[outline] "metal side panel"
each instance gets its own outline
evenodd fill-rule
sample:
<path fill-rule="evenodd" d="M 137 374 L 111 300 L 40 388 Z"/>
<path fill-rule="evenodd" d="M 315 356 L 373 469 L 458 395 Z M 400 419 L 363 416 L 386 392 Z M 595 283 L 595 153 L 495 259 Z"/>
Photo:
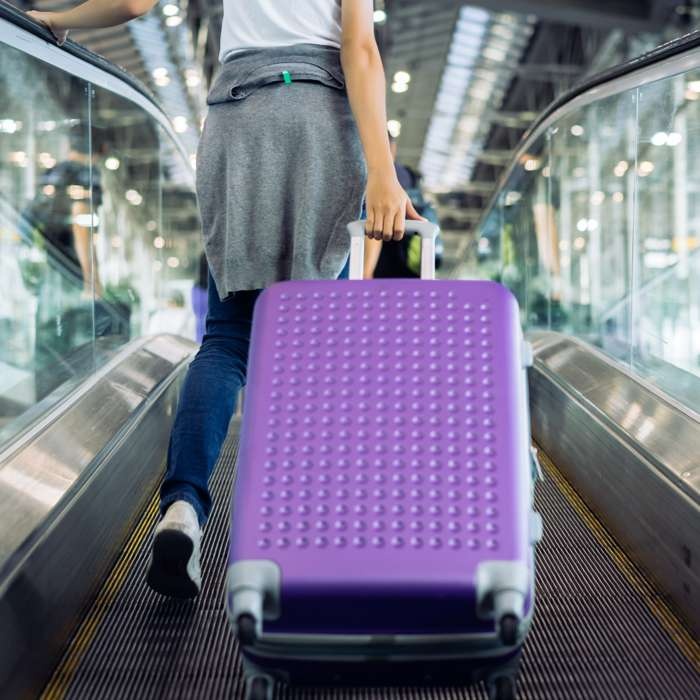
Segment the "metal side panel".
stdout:
<path fill-rule="evenodd" d="M 643 568 L 681 614 L 696 636 L 700 636 L 700 496 L 696 487 L 700 470 L 700 424 L 690 415 L 648 386 L 636 380 L 600 353 L 580 342 L 551 334 L 535 340 L 536 360 L 530 375 L 530 395 L 534 437 L 556 463 L 577 491 L 639 566 Z"/>
<path fill-rule="evenodd" d="M 96 592 L 160 479 L 180 383 L 195 345 L 175 336 L 158 336 L 131 346 L 72 396 L 46 422 L 24 437 L 20 446 L 0 464 L 0 518 L 4 558 L 0 574 L 0 695 L 13 698 L 35 697 L 45 683 L 88 602 Z M 12 469 L 10 481 L 1 477 Z"/>

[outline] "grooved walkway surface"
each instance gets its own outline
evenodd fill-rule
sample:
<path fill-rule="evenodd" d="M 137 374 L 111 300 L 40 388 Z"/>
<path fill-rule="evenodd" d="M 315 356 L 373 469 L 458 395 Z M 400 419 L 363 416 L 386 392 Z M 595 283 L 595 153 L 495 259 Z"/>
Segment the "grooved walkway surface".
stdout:
<path fill-rule="evenodd" d="M 536 616 L 525 649 L 519 685 L 520 699 L 580 699 L 679 700 L 700 698 L 700 674 L 682 653 L 645 602 L 639 586 L 632 586 L 594 535 L 550 476 L 538 486 L 536 501 L 545 521 L 545 537 L 538 550 L 538 583 Z M 237 652 L 224 612 L 223 597 L 229 519 L 228 506 L 237 446 L 235 425 L 214 476 L 212 488 L 217 506 L 207 527 L 203 543 L 204 591 L 196 602 L 173 602 L 159 597 L 147 588 L 144 581 L 151 535 L 146 537 L 120 590 L 109 603 L 101 619 L 88 619 L 64 657 L 45 697 L 85 699 L 148 698 L 241 698 L 242 682 Z M 486 698 L 482 687 L 444 690 L 418 689 L 335 691 L 282 691 L 286 697 L 382 698 L 460 700 Z M 145 516 L 151 519 L 150 530 L 155 522 L 155 511 L 152 507 Z"/>

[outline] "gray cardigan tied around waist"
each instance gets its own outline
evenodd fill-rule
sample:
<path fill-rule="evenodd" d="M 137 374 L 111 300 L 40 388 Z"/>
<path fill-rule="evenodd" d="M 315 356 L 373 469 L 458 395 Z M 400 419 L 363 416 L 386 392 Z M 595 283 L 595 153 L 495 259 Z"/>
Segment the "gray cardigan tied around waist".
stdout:
<path fill-rule="evenodd" d="M 197 190 L 203 226 L 205 251 L 220 298 L 240 290 L 263 288 L 276 281 L 290 279 L 325 279 L 338 277 L 348 255 L 350 240 L 345 228 L 347 222 L 359 217 L 366 179 L 366 169 L 358 133 L 345 90 L 345 82 L 338 49 L 314 45 L 299 45 L 291 47 L 246 51 L 235 55 L 224 64 L 208 95 L 209 111 L 197 153 Z"/>

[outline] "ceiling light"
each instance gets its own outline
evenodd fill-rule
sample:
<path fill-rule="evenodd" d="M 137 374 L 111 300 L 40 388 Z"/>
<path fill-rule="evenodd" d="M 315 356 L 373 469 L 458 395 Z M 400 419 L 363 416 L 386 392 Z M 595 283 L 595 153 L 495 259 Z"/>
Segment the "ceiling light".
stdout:
<path fill-rule="evenodd" d="M 620 203 L 624 201 L 624 196 L 623 192 L 617 192 L 613 193 L 612 198 L 615 203 Z"/>
<path fill-rule="evenodd" d="M 198 86 L 201 82 L 201 77 L 197 70 L 193 69 L 188 69 L 185 71 L 186 81 L 186 85 L 189 87 L 194 87 Z"/>
<path fill-rule="evenodd" d="M 571 134 L 578 137 L 583 135 L 584 134 L 584 130 L 583 126 L 576 124 L 572 126 L 570 130 Z"/>
<path fill-rule="evenodd" d="M 375 23 L 380 24 L 384 23 L 387 19 L 387 15 L 385 11 L 383 10 L 375 10 L 374 13 L 373 18 Z"/>
<path fill-rule="evenodd" d="M 577 250 L 583 250 L 584 247 L 585 249 L 586 242 L 585 238 L 581 236 L 578 236 L 574 241 L 574 248 Z"/>
<path fill-rule="evenodd" d="M 536 171 L 540 166 L 540 160 L 535 158 L 526 158 L 524 165 L 524 169 L 527 171 Z"/>
<path fill-rule="evenodd" d="M 166 18 L 165 22 L 168 27 L 177 27 L 182 23 L 183 19 L 181 15 L 171 16 Z"/>
<path fill-rule="evenodd" d="M 404 83 L 396 82 L 394 83 L 393 83 L 391 88 L 394 93 L 403 93 L 407 91 L 408 89 L 408 83 Z"/>
<path fill-rule="evenodd" d="M 668 133 L 660 131 L 654 134 L 651 138 L 651 143 L 656 146 L 662 146 L 666 144 L 668 139 Z"/>
<path fill-rule="evenodd" d="M 11 119 L 2 119 L 0 122 L 0 132 L 11 134 L 16 132 L 18 128 L 17 125 L 18 124 L 15 120 Z"/>
<path fill-rule="evenodd" d="M 642 161 L 639 165 L 638 172 L 641 177 L 644 177 L 652 173 L 655 167 L 651 161 Z"/>
<path fill-rule="evenodd" d="M 688 89 L 685 93 L 685 98 L 690 101 L 695 101 L 700 100 L 700 93 L 690 89 Z"/>
<path fill-rule="evenodd" d="M 682 140 L 682 135 L 677 132 L 672 132 L 668 134 L 667 142 L 666 142 L 668 146 L 674 147 L 680 144 Z"/>
<path fill-rule="evenodd" d="M 41 152 L 38 157 L 38 161 L 43 167 L 48 169 L 53 167 L 56 163 L 56 159 L 48 152 Z"/>
<path fill-rule="evenodd" d="M 10 152 L 8 158 L 10 162 L 20 167 L 26 167 L 28 163 L 28 159 L 26 153 L 22 151 L 17 151 L 13 152 Z"/>
<path fill-rule="evenodd" d="M 696 81 L 692 81 L 687 84 L 687 88 L 691 91 L 696 93 L 700 93 L 700 80 L 694 80 Z"/>
<path fill-rule="evenodd" d="M 394 82 L 401 83 L 407 83 L 411 81 L 411 74 L 406 71 L 397 71 L 394 76 Z"/>
<path fill-rule="evenodd" d="M 142 195 L 138 191 L 131 189 L 126 191 L 125 196 L 127 200 L 134 206 L 138 206 L 142 203 L 143 199 Z"/>
<path fill-rule="evenodd" d="M 583 232 L 587 230 L 588 224 L 588 220 L 584 218 L 581 218 L 577 223 L 577 230 L 581 232 Z"/>
<path fill-rule="evenodd" d="M 591 203 L 596 206 L 597 206 L 603 203 L 605 199 L 605 194 L 601 191 L 595 191 L 591 196 Z"/>
<path fill-rule="evenodd" d="M 388 120 L 387 124 L 387 128 L 392 137 L 396 138 L 400 135 L 401 131 L 401 122 L 397 120 Z"/>
<path fill-rule="evenodd" d="M 165 244 L 165 240 L 162 236 L 158 236 L 153 239 L 153 244 L 155 248 L 160 249 L 164 248 Z"/>
<path fill-rule="evenodd" d="M 180 10 L 178 6 L 169 2 L 168 4 L 164 5 L 162 9 L 164 15 L 170 17 L 178 14 Z"/>
<path fill-rule="evenodd" d="M 118 158 L 114 157 L 108 157 L 105 161 L 105 166 L 108 170 L 115 171 L 120 167 L 120 162 Z"/>
<path fill-rule="evenodd" d="M 172 268 L 176 268 L 179 266 L 180 262 L 178 258 L 174 256 L 172 256 L 167 259 L 167 265 Z"/>
<path fill-rule="evenodd" d="M 177 133 L 182 133 L 186 132 L 189 127 L 188 122 L 186 117 L 182 116 L 177 116 L 173 118 L 173 127 Z"/>
<path fill-rule="evenodd" d="M 156 79 L 162 78 L 168 76 L 168 72 L 167 68 L 163 67 L 156 67 L 152 72 L 152 76 Z"/>

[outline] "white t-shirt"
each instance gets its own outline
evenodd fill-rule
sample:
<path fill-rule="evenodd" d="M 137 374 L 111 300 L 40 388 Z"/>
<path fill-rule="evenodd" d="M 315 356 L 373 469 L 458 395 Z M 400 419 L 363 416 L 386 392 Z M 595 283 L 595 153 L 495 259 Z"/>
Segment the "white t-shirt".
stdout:
<path fill-rule="evenodd" d="M 279 47 L 305 43 L 330 46 L 340 48 L 341 38 L 341 0 L 223 0 L 224 11 L 222 25 L 219 59 L 224 62 L 231 53 L 245 49 Z"/>

